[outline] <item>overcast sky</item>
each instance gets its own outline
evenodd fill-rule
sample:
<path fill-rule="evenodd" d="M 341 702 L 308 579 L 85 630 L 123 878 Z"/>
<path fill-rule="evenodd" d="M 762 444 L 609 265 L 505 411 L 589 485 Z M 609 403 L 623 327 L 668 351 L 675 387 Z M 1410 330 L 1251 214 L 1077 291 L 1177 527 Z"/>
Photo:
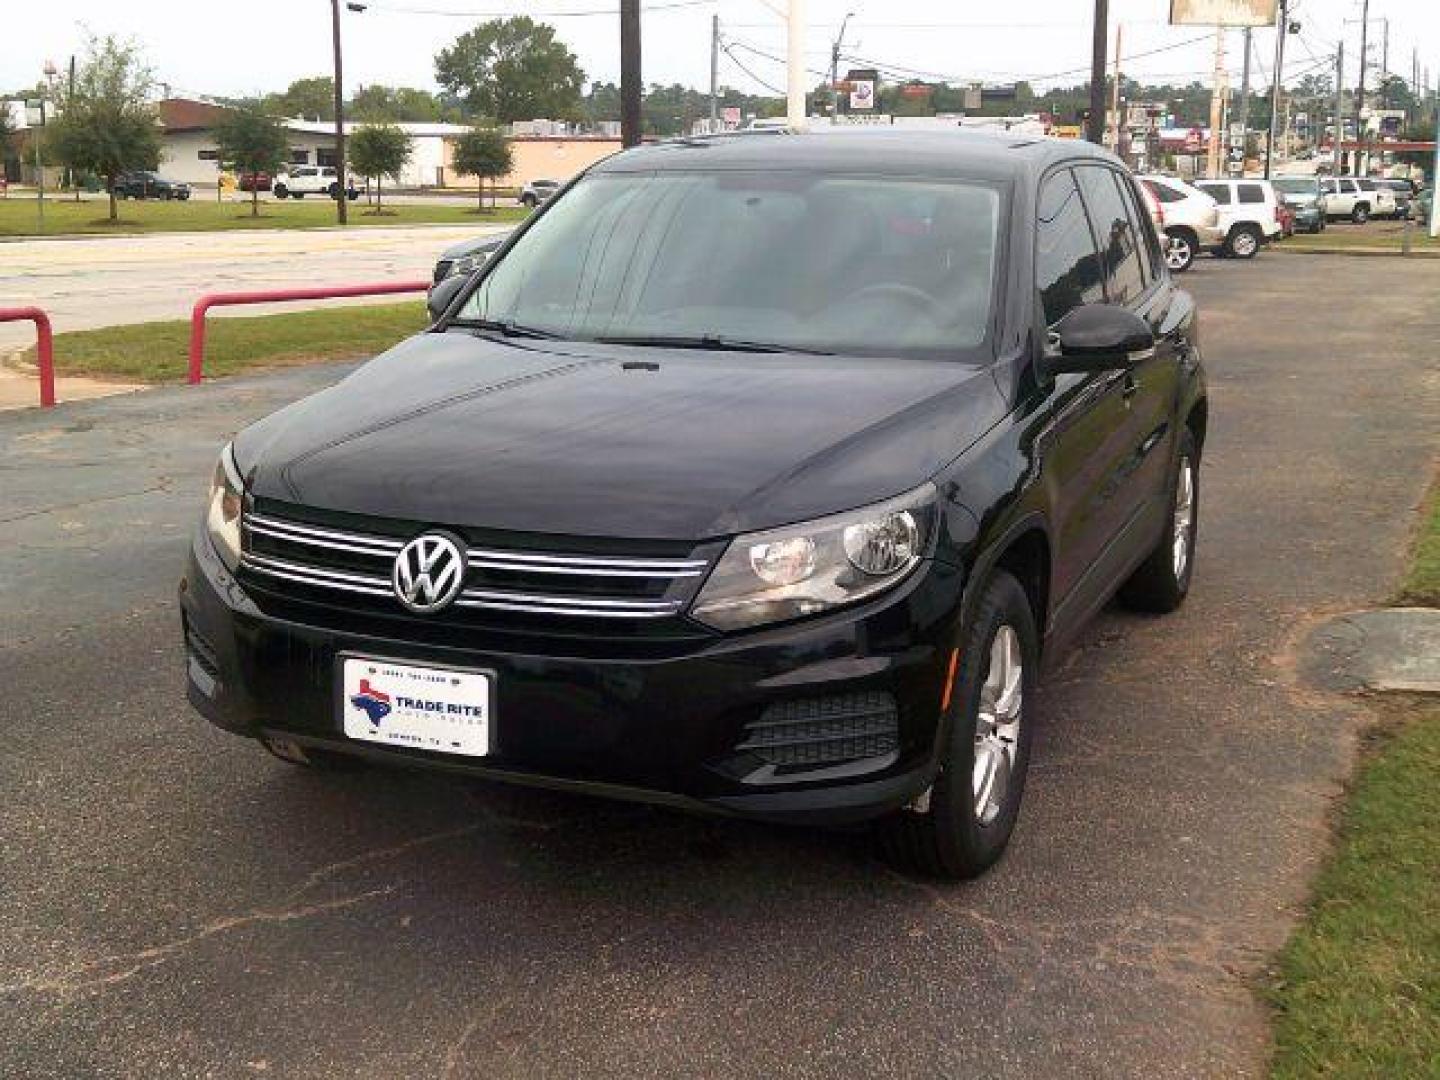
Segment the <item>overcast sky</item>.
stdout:
<path fill-rule="evenodd" d="M 9 14 L 0 42 L 0 90 L 31 84 L 48 58 L 62 66 L 81 45 L 85 30 L 131 36 L 141 44 L 158 75 L 177 93 L 235 95 L 282 89 L 294 78 L 331 71 L 328 0 L 237 0 L 231 3 L 180 3 L 176 0 L 64 0 L 58 3 L 26 3 Z M 1048 84 L 1080 81 L 1089 59 L 1090 0 L 1029 0 L 984 4 L 945 0 L 808 0 L 807 66 L 819 72 L 828 69 L 829 43 L 846 11 L 854 11 L 845 51 L 867 60 L 933 76 L 1001 82 L 1024 78 Z M 554 24 L 591 80 L 618 79 L 618 18 L 612 14 L 561 17 L 559 13 L 615 9 L 615 0 L 372 0 L 364 14 L 344 12 L 346 89 L 368 81 L 433 88 L 434 52 L 486 16 L 526 13 Z M 708 87 L 710 18 L 717 13 L 735 59 L 721 58 L 721 83 L 752 91 L 783 86 L 784 68 L 766 55 L 781 56 L 785 42 L 784 25 L 764 0 L 643 0 L 644 80 Z M 1213 62 L 1213 37 L 1200 28 L 1166 26 L 1169 0 L 1110 0 L 1112 26 L 1122 23 L 1125 55 L 1164 50 L 1123 64 L 1126 75 L 1148 80 L 1206 81 Z M 1390 69 L 1409 78 L 1413 46 L 1422 47 L 1421 63 L 1440 73 L 1440 4 L 1433 0 L 1371 0 L 1372 73 L 1380 64 L 1384 17 L 1390 18 Z M 1315 68 L 1345 35 L 1348 83 L 1354 84 L 1359 46 L 1359 0 L 1299 0 L 1292 5 L 1304 27 L 1299 39 L 1291 38 L 1285 69 L 1288 78 Z M 1257 77 L 1268 78 L 1276 35 L 1268 28 L 1254 33 Z M 1241 60 L 1240 33 L 1229 36 L 1228 59 L 1237 79 Z"/>

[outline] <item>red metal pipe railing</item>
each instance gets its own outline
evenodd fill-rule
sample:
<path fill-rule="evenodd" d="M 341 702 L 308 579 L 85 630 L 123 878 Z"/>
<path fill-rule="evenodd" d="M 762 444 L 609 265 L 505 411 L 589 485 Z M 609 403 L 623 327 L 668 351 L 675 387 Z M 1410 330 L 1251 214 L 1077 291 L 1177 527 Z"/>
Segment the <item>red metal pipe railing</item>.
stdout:
<path fill-rule="evenodd" d="M 0 322 L 31 321 L 35 323 L 37 331 L 37 362 L 40 384 L 40 405 L 49 409 L 55 405 L 55 379 L 53 349 L 53 337 L 50 319 L 39 307 L 26 306 L 11 308 L 0 308 Z"/>
<path fill-rule="evenodd" d="M 211 307 L 303 300 L 325 299 L 418 292 L 427 291 L 431 281 L 405 281 L 342 286 L 240 291 L 205 294 L 196 301 L 192 310 L 189 355 L 188 382 L 193 385 L 202 382 L 206 326 L 205 315 Z"/>

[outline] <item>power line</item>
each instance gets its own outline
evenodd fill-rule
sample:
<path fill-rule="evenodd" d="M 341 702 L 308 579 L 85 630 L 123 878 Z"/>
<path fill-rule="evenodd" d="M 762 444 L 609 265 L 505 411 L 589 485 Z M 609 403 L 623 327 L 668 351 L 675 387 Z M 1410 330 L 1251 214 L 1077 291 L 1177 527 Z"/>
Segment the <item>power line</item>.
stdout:
<path fill-rule="evenodd" d="M 541 19 L 606 16 L 619 16 L 619 7 L 542 11 L 466 11 L 369 2 L 366 6 L 368 10 L 384 14 L 404 14 L 428 16 L 487 19 L 523 16 Z M 663 0 L 643 6 L 642 13 L 651 13 L 669 10 L 714 5 L 719 0 Z"/>
<path fill-rule="evenodd" d="M 720 48 L 730 61 L 753 81 L 768 90 L 777 95 L 783 96 L 785 92 L 756 74 L 744 63 L 735 56 L 730 45 L 722 42 Z"/>

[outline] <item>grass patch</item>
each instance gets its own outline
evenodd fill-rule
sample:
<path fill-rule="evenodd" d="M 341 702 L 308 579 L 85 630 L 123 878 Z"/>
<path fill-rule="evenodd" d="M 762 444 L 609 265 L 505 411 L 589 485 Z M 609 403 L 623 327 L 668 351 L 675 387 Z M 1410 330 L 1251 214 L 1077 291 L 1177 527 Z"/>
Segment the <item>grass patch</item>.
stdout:
<path fill-rule="evenodd" d="M 45 199 L 45 226 L 42 233 L 38 228 L 35 199 L 16 196 L 0 200 L 0 237 L 75 234 L 106 235 L 190 231 L 222 231 L 256 229 L 303 229 L 335 226 L 335 206 L 328 198 L 309 197 L 303 200 L 261 201 L 259 218 L 251 218 L 249 204 L 230 201 L 218 202 L 199 193 L 185 202 L 129 201 L 119 203 L 120 222 L 110 223 L 106 202 L 89 200 L 77 203 L 63 197 Z M 383 215 L 374 215 L 363 200 L 349 205 L 349 227 L 372 227 L 379 224 L 474 223 L 473 204 L 459 199 L 450 204 L 385 204 Z M 523 206 L 501 206 L 485 217 L 497 222 L 518 221 L 529 213 Z"/>
<path fill-rule="evenodd" d="M 1440 1078 L 1440 793 L 1440 706 L 1395 706 L 1397 727 L 1380 738 L 1360 770 L 1342 817 L 1338 847 L 1317 883 L 1311 913 L 1282 953 L 1279 982 L 1270 994 L 1275 1009 L 1276 1049 L 1271 1074 L 1279 1080 L 1315 1077 Z"/>
<path fill-rule="evenodd" d="M 350 359 L 375 355 L 427 326 L 428 320 L 423 300 L 400 303 L 353 306 L 259 316 L 221 317 L 208 320 L 205 371 L 207 377 L 316 361 Z M 189 320 L 171 320 L 57 334 L 54 339 L 56 368 L 61 375 L 84 375 L 147 383 L 183 380 L 188 368 Z M 34 347 L 24 357 L 34 363 Z"/>
<path fill-rule="evenodd" d="M 1440 1078 L 1440 706 L 1433 700 L 1389 700 L 1381 705 L 1390 722 L 1368 747 L 1342 814 L 1336 848 L 1316 884 L 1310 912 L 1281 955 L 1279 979 L 1268 995 L 1275 1012 L 1275 1053 L 1271 1073 L 1278 1080 L 1318 1077 Z M 1400 603 L 1440 606 L 1440 485 L 1432 489 L 1422 516 L 1412 561 L 1399 594 Z"/>
<path fill-rule="evenodd" d="M 1413 558 L 1396 601 L 1401 604 L 1440 607 L 1440 481 L 1432 487 L 1423 512 Z M 1440 880 L 1436 888 L 1440 891 Z"/>
<path fill-rule="evenodd" d="M 1404 225 L 1401 221 L 1373 221 L 1363 227 L 1347 223 L 1331 223 L 1323 233 L 1297 234 L 1284 240 L 1282 246 L 1296 249 L 1315 248 L 1323 249 L 1372 248 L 1400 251 L 1403 244 Z M 1440 250 L 1440 239 L 1431 239 L 1426 229 L 1419 223 L 1414 223 L 1411 230 L 1411 243 L 1414 250 Z"/>

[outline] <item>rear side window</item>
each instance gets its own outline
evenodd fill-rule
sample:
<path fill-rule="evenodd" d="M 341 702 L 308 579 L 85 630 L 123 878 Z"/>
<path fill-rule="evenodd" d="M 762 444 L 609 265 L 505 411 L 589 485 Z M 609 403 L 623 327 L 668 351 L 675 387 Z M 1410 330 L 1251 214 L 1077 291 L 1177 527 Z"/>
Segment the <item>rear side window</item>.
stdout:
<path fill-rule="evenodd" d="M 1263 204 L 1265 200 L 1263 188 L 1259 185 L 1243 183 L 1236 185 L 1237 201 L 1242 204 Z"/>
<path fill-rule="evenodd" d="M 1038 203 L 1036 241 L 1036 282 L 1047 324 L 1052 326 L 1075 307 L 1104 301 L 1103 270 L 1100 256 L 1096 248 L 1088 219 L 1071 171 L 1065 168 L 1051 175 L 1041 187 Z"/>
<path fill-rule="evenodd" d="M 1232 201 L 1230 189 L 1227 184 L 1199 184 L 1199 188 L 1222 205 L 1229 205 Z"/>
<path fill-rule="evenodd" d="M 1134 221 L 1112 170 L 1099 166 L 1081 166 L 1075 170 L 1104 260 L 1110 303 L 1129 304 L 1137 300 L 1147 287 L 1145 272 L 1143 267 L 1144 237 Z"/>
<path fill-rule="evenodd" d="M 1186 194 L 1157 181 L 1147 180 L 1143 181 L 1152 194 L 1162 203 L 1171 203 L 1184 201 Z"/>
<path fill-rule="evenodd" d="M 1357 182 L 1361 190 L 1366 191 L 1372 191 L 1376 190 L 1376 185 L 1374 181 L 1366 179 L 1362 179 Z"/>

